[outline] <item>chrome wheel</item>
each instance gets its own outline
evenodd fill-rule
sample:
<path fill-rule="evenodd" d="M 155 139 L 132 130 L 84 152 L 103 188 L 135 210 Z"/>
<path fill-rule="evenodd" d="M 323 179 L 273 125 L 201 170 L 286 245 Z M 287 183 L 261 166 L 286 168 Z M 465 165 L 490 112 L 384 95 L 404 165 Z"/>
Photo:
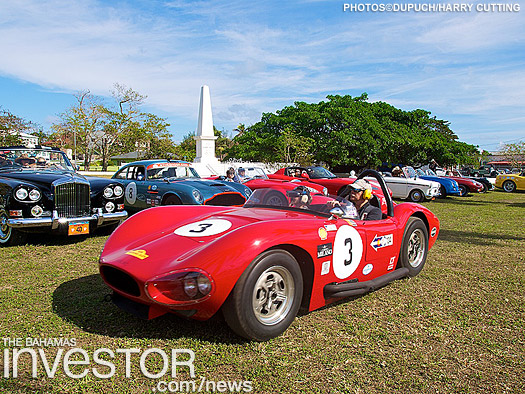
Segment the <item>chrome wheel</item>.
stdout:
<path fill-rule="evenodd" d="M 425 260 L 426 250 L 426 239 L 422 230 L 421 229 L 417 229 L 412 232 L 408 241 L 407 250 L 408 263 L 413 267 L 416 268 Z"/>
<path fill-rule="evenodd" d="M 505 192 L 514 192 L 515 188 L 516 190 L 516 185 L 511 181 L 505 181 L 503 184 L 503 188 Z"/>
<path fill-rule="evenodd" d="M 276 324 L 286 318 L 294 302 L 295 285 L 291 273 L 285 268 L 281 266 L 275 266 L 267 269 L 260 275 L 255 284 L 253 291 L 252 303 L 254 314 L 257 320 L 263 324 L 268 325 Z"/>
<path fill-rule="evenodd" d="M 410 194 L 409 197 L 412 202 L 422 202 L 424 199 L 424 195 L 420 190 L 416 189 L 417 190 L 413 190 Z"/>
<path fill-rule="evenodd" d="M 12 229 L 7 225 L 8 219 L 6 214 L 4 210 L 0 211 L 0 243 L 6 243 L 9 241 Z"/>

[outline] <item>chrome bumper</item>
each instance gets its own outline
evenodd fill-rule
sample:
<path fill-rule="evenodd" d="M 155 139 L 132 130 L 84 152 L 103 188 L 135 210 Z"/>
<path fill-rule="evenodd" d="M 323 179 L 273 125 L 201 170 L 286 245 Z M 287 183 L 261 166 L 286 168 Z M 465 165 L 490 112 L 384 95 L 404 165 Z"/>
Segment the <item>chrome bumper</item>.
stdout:
<path fill-rule="evenodd" d="M 441 194 L 439 188 L 431 188 L 427 190 L 425 194 L 426 198 L 432 199 L 431 198 L 437 197 Z"/>
<path fill-rule="evenodd" d="M 90 216 L 86 216 L 70 218 L 59 218 L 57 211 L 53 211 L 52 217 L 26 218 L 20 218 L 8 219 L 7 223 L 9 227 L 17 228 L 40 227 L 50 226 L 54 230 L 58 228 L 60 224 L 67 224 L 71 222 L 92 221 L 96 221 L 97 227 L 108 222 L 114 222 L 126 219 L 128 215 L 126 211 L 110 213 L 104 213 L 100 207 L 96 213 Z"/>

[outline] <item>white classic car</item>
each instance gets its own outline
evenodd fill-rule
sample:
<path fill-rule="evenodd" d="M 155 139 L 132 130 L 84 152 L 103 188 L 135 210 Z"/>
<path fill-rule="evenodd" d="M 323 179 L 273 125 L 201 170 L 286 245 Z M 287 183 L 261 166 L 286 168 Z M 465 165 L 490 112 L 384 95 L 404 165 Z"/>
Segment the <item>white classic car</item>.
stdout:
<path fill-rule="evenodd" d="M 392 193 L 393 198 L 404 199 L 414 202 L 421 202 L 430 199 L 436 198 L 440 193 L 440 183 L 434 181 L 424 180 L 418 177 L 415 171 L 412 167 L 408 166 L 402 168 L 398 176 L 383 176 Z"/>

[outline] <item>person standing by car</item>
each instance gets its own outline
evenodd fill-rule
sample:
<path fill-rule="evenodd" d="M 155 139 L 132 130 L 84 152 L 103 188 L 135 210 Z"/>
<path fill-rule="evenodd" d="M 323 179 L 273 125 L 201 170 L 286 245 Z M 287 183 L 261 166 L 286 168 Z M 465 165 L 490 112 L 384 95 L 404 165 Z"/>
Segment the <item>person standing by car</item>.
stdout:
<path fill-rule="evenodd" d="M 349 185 L 350 191 L 349 199 L 355 206 L 357 210 L 359 220 L 378 220 L 382 219 L 382 213 L 380 209 L 370 204 L 369 201 L 372 197 L 372 188 L 371 184 L 363 179 L 359 179 L 353 183 Z"/>

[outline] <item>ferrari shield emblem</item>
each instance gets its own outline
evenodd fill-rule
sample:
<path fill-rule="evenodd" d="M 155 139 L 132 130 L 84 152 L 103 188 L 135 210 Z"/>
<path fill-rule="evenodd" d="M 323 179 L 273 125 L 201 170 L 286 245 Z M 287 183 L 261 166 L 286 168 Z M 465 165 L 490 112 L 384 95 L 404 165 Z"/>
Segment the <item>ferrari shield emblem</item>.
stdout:
<path fill-rule="evenodd" d="M 127 254 L 140 259 L 143 260 L 149 257 L 146 252 L 145 250 L 132 250 L 125 253 Z"/>

